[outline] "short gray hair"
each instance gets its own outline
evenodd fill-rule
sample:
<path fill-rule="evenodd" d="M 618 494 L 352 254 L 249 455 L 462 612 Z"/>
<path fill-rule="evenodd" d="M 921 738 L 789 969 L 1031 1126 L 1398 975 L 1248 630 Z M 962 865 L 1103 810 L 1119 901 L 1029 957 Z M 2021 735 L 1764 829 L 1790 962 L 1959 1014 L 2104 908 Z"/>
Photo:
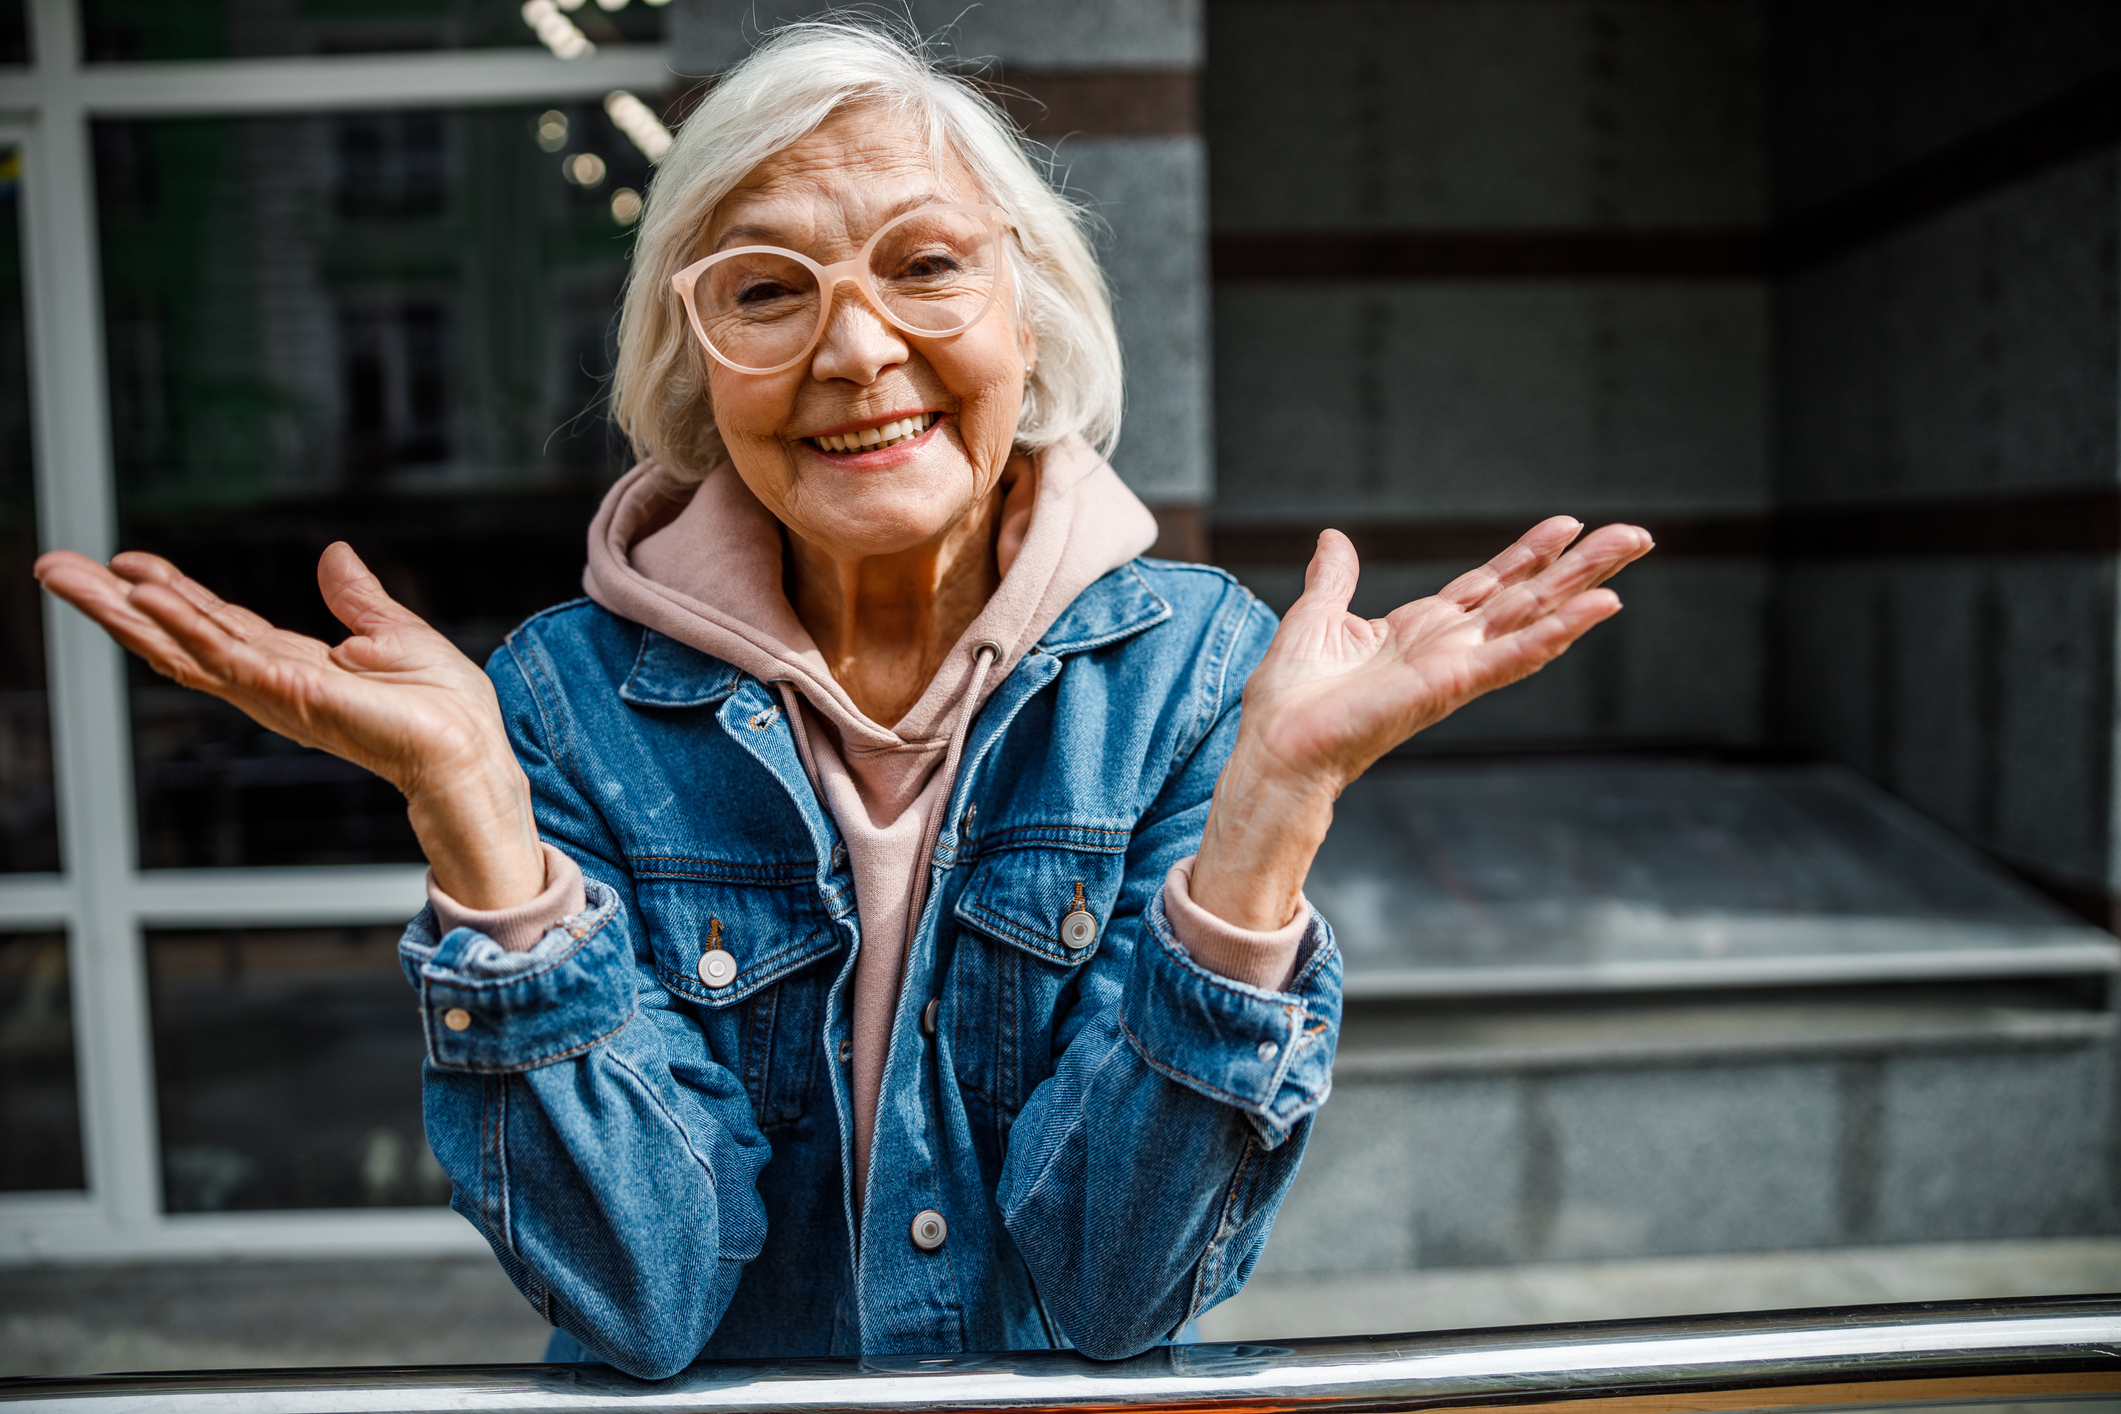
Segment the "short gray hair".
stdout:
<path fill-rule="evenodd" d="M 1006 211 L 1013 222 L 1018 318 L 1034 332 L 1038 351 L 1015 438 L 1017 447 L 1033 452 L 1078 434 L 1107 455 L 1118 437 L 1122 397 L 1121 357 L 1105 281 L 1092 252 L 1086 211 L 1058 193 L 1027 152 L 1021 133 L 1006 113 L 965 79 L 945 70 L 917 38 L 842 19 L 803 21 L 769 33 L 751 55 L 725 75 L 684 123 L 658 168 L 643 211 L 621 316 L 612 397 L 614 416 L 640 455 L 680 482 L 697 481 L 727 458 L 708 398 L 707 360 L 686 323 L 669 279 L 693 259 L 698 239 L 719 202 L 764 160 L 796 143 L 850 104 L 873 102 L 917 119 L 939 161 L 947 151 L 965 163 L 986 200 Z"/>

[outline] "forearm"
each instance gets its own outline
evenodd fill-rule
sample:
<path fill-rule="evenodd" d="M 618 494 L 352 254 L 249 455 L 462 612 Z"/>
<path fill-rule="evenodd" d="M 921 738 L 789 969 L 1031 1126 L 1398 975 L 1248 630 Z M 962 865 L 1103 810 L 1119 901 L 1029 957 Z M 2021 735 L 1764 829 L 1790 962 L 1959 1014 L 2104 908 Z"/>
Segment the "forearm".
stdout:
<path fill-rule="evenodd" d="M 1328 780 L 1297 778 L 1267 757 L 1248 734 L 1241 731 L 1236 747 L 1218 779 L 1191 879 L 1191 899 L 1210 913 L 1243 929 L 1276 930 L 1290 923 L 1301 905 L 1302 887 L 1331 822 L 1336 791 Z"/>

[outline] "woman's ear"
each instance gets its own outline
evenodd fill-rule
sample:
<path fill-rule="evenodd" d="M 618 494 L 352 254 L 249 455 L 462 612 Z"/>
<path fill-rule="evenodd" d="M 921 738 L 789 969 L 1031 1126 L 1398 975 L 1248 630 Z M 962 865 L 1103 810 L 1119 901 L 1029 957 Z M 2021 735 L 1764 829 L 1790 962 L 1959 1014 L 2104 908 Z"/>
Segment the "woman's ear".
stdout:
<path fill-rule="evenodd" d="M 1032 375 L 1036 365 L 1038 349 L 1037 337 L 1034 329 L 1027 323 L 1021 328 L 1019 340 L 1024 366 L 1025 376 L 1027 383 Z"/>

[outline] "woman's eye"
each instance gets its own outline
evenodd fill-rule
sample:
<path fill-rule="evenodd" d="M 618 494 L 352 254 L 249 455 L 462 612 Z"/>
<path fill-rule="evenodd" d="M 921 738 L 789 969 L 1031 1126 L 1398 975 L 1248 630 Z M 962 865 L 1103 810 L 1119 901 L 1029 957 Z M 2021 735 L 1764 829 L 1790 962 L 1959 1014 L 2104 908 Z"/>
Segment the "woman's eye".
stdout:
<path fill-rule="evenodd" d="M 902 265 L 899 274 L 901 279 L 930 280 L 947 278 L 959 272 L 961 263 L 947 253 L 936 252 L 912 257 Z"/>
<path fill-rule="evenodd" d="M 768 281 L 760 281 L 743 287 L 737 292 L 736 301 L 740 306 L 764 303 L 787 297 L 792 292 L 784 284 Z"/>

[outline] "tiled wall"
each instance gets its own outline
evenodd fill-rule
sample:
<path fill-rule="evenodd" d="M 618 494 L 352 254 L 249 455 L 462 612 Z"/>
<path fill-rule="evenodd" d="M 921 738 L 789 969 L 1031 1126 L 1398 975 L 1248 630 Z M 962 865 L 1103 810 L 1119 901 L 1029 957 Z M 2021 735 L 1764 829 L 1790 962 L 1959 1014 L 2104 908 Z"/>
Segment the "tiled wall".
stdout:
<path fill-rule="evenodd" d="M 1783 5 L 1774 8 L 1772 152 L 1780 217 L 1791 224 L 1854 214 L 1860 237 L 1809 254 L 1778 281 L 1774 306 L 1775 480 L 1778 502 L 1796 514 L 1861 503 L 1878 519 L 1956 505 L 1962 531 L 1890 553 L 1851 543 L 1830 556 L 1791 555 L 1777 591 L 1775 730 L 1793 745 L 1846 760 L 1959 832 L 2096 905 L 2121 885 L 2115 854 L 2115 572 L 2110 531 L 2121 464 L 2121 273 L 2121 153 L 2069 107 L 2086 83 L 2121 60 L 2121 10 L 2108 5 L 1957 0 L 1953 4 Z"/>
<path fill-rule="evenodd" d="M 1219 528 L 1289 528 L 1282 562 L 1232 565 L 1277 608 L 1294 598 L 1307 534 L 1324 525 L 1477 523 L 1494 549 L 1544 515 L 1759 518 L 1769 505 L 1768 286 L 1757 272 L 1659 268 L 1671 244 L 1754 232 L 1766 211 L 1762 10 L 1749 0 L 1319 1 L 1219 0 L 1209 7 L 1204 101 L 1217 246 L 1247 251 L 1243 275 L 1218 277 L 1214 308 Z M 1676 741 L 1751 744 L 1762 740 L 1767 572 L 1758 554 L 1704 560 L 1671 553 L 1630 571 L 1618 584 L 1628 611 L 1540 678 L 1477 703 L 1423 739 L 1427 743 Z M 1422 253 L 1445 241 L 1441 265 L 1352 278 L 1322 272 L 1314 250 L 1291 235 L 1355 245 L 1384 236 Z M 1377 613 L 1469 566 L 1470 546 L 1424 557 L 1368 564 L 1361 604 Z M 1587 244 L 1607 253 L 1603 268 L 1577 254 Z"/>

